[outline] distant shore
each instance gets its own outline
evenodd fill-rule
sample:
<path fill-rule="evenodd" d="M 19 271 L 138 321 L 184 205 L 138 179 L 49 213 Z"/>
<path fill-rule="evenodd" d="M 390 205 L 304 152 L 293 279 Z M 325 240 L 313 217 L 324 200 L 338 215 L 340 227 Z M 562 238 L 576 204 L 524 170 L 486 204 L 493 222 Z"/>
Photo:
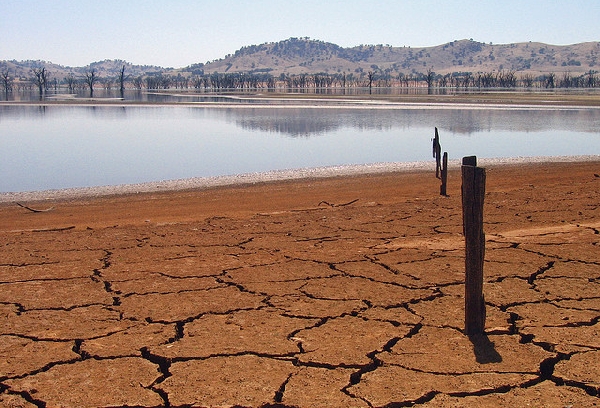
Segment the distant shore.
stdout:
<path fill-rule="evenodd" d="M 553 89 L 509 89 L 503 90 L 487 89 L 475 90 L 450 89 L 444 90 L 436 89 L 431 94 L 418 92 L 427 89 L 415 88 L 407 88 L 406 93 L 382 94 L 377 93 L 369 94 L 335 94 L 307 93 L 260 90 L 249 92 L 199 92 L 192 89 L 176 91 L 142 91 L 140 92 L 162 95 L 188 97 L 208 97 L 229 98 L 237 103 L 202 101 L 157 102 L 124 100 L 120 98 L 108 97 L 75 97 L 71 94 L 52 94 L 42 100 L 20 101 L 0 101 L 0 106 L 11 105 L 22 105 L 45 106 L 60 105 L 93 106 L 101 105 L 118 106 L 179 106 L 226 107 L 230 108 L 241 107 L 268 107 L 305 106 L 366 107 L 372 108 L 379 106 L 391 109 L 395 107 L 402 108 L 413 105 L 417 108 L 422 105 L 451 106 L 463 105 L 490 108 L 522 107 L 549 108 L 579 107 L 583 108 L 600 107 L 600 90 L 594 89 L 561 90 Z M 343 91 L 338 88 L 331 91 Z"/>

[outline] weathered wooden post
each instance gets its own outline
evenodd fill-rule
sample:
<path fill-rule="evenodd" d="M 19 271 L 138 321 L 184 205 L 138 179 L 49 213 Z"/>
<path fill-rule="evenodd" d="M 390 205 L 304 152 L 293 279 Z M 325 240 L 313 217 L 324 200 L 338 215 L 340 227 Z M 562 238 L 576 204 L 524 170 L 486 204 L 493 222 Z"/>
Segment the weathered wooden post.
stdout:
<path fill-rule="evenodd" d="M 443 152 L 443 158 L 441 172 L 441 180 L 440 191 L 440 195 L 447 196 L 447 187 L 448 163 L 448 156 L 447 152 Z"/>
<path fill-rule="evenodd" d="M 447 191 L 446 187 L 447 183 L 447 169 L 448 157 L 447 152 L 443 152 L 443 160 L 442 157 L 442 150 L 438 130 L 435 126 L 435 132 L 433 140 L 433 156 L 436 160 L 436 178 L 441 179 L 440 195 L 447 196 Z"/>
<path fill-rule="evenodd" d="M 435 131 L 432 149 L 433 147 L 433 156 L 436 160 L 436 178 L 440 178 L 440 173 L 441 163 L 440 165 L 441 157 L 441 145 L 439 139 L 439 135 L 437 127 L 435 127 Z"/>
<path fill-rule="evenodd" d="M 485 182 L 486 176 L 484 168 L 477 167 L 476 156 L 463 157 L 462 164 L 462 195 L 463 217 L 463 231 L 465 238 L 465 335 L 484 334 L 486 316 L 483 292 L 483 268 L 485 252 L 485 237 L 483 229 L 483 209 L 485 190 Z"/>

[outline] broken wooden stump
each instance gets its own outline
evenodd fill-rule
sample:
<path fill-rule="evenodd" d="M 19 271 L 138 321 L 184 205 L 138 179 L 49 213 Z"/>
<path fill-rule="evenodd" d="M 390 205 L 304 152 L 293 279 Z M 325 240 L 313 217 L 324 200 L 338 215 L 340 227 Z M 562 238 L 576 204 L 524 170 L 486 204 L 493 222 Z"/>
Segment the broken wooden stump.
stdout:
<path fill-rule="evenodd" d="M 440 195 L 447 196 L 447 169 L 448 157 L 447 152 L 443 152 L 443 160 L 442 157 L 442 150 L 440 142 L 439 133 L 437 127 L 435 127 L 435 132 L 433 140 L 433 156 L 436 160 L 436 178 L 441 179 Z"/>
<path fill-rule="evenodd" d="M 441 176 L 440 195 L 447 196 L 447 186 L 448 164 L 448 156 L 447 152 L 443 152 L 443 157 L 441 171 Z"/>

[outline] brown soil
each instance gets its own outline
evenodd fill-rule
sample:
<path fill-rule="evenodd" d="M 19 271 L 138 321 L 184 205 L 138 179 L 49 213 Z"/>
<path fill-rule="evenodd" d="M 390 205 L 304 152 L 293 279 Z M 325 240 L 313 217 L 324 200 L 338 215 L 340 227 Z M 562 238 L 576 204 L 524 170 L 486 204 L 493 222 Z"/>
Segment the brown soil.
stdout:
<path fill-rule="evenodd" d="M 484 291 L 487 311 L 485 336 L 464 336 L 464 259 L 459 172 L 451 170 L 447 197 L 438 196 L 439 182 L 431 173 L 397 173 L 269 183 L 188 191 L 133 195 L 28 204 L 34 208 L 55 208 L 38 214 L 13 204 L 0 204 L 0 406 L 93 407 L 118 406 L 326 406 L 330 407 L 409 406 L 598 406 L 600 397 L 600 162 L 488 167 L 485 210 L 486 252 Z"/>

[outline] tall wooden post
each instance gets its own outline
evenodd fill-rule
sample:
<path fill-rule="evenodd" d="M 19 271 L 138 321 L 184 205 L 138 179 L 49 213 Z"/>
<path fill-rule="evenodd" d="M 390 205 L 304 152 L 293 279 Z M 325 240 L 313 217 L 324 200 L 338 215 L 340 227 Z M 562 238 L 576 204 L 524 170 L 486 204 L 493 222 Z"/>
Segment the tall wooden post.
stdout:
<path fill-rule="evenodd" d="M 483 209 L 485 190 L 485 182 L 486 176 L 484 168 L 477 167 L 475 156 L 463 157 L 462 166 L 462 195 L 463 217 L 463 230 L 465 238 L 465 334 L 471 335 L 484 333 L 485 325 L 485 306 L 483 292 L 483 268 L 485 252 L 485 237 L 483 229 Z"/>
<path fill-rule="evenodd" d="M 433 156 L 436 160 L 436 178 L 440 178 L 441 160 L 441 147 L 439 135 L 437 127 L 435 127 L 435 130 L 433 142 Z"/>

